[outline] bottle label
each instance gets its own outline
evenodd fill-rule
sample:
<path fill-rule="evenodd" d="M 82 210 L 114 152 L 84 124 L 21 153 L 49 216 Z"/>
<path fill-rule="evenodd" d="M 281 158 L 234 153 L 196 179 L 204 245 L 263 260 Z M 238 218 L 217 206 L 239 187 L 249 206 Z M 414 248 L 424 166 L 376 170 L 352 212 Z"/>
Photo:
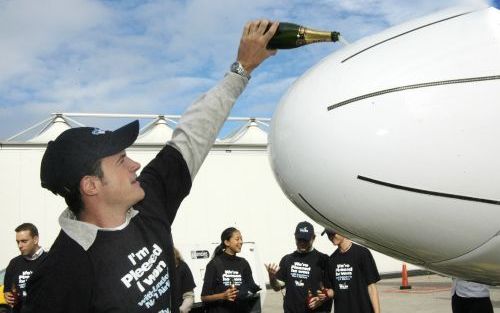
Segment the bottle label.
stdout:
<path fill-rule="evenodd" d="M 314 30 L 310 29 L 304 29 L 303 32 L 298 39 L 298 40 L 302 39 L 302 45 L 321 42 L 328 42 L 332 41 L 331 32 L 319 31 Z M 300 31 L 299 29 L 299 33 L 300 35 Z"/>

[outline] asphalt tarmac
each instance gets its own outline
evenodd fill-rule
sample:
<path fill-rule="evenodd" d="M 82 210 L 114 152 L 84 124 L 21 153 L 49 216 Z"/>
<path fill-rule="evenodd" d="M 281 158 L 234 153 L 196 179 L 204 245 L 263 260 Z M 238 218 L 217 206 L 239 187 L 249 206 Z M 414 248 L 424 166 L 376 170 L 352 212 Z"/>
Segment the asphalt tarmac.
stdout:
<path fill-rule="evenodd" d="M 381 311 L 384 313 L 399 313 L 403 312 L 420 313 L 451 313 L 451 296 L 450 292 L 451 286 L 451 278 L 436 275 L 425 275 L 421 276 L 409 276 L 409 284 L 412 288 L 408 290 L 400 290 L 401 282 L 401 278 L 383 279 L 377 284 L 381 303 Z M 262 312 L 267 313 L 276 313 L 283 312 L 282 305 L 282 296 L 280 292 L 275 292 L 268 289 Z M 495 313 L 500 313 L 500 287 L 491 287 L 490 294 Z"/>

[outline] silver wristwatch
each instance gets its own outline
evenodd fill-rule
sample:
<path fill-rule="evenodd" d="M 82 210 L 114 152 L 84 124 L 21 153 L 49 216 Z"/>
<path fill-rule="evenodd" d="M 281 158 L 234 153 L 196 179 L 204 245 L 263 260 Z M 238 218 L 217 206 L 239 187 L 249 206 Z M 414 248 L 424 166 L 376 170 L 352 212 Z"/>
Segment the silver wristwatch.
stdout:
<path fill-rule="evenodd" d="M 252 78 L 251 77 L 250 75 L 241 64 L 237 61 L 230 66 L 230 71 L 240 75 L 248 79 Z"/>

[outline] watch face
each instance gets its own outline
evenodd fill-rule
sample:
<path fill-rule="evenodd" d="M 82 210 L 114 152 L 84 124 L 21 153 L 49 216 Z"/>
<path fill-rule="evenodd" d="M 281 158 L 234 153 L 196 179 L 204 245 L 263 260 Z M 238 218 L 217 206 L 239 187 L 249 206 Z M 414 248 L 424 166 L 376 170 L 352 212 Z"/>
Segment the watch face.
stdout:
<path fill-rule="evenodd" d="M 239 65 L 241 65 L 237 62 L 236 62 L 232 64 L 231 67 L 231 71 L 235 72 L 239 74 L 240 74 L 240 69 Z"/>
<path fill-rule="evenodd" d="M 242 74 L 243 70 L 240 64 L 241 63 L 236 62 L 232 64 L 232 70 L 237 73 L 240 74 Z"/>
<path fill-rule="evenodd" d="M 233 72 L 245 77 L 249 79 L 250 77 L 242 66 L 239 62 L 235 62 L 231 65 L 230 70 Z"/>

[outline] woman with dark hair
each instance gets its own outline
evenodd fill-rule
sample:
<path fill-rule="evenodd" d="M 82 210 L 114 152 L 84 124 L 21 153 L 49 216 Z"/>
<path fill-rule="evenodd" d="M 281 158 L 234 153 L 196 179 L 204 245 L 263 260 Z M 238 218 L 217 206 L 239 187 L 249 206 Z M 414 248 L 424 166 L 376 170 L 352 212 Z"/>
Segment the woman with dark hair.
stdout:
<path fill-rule="evenodd" d="M 261 289 L 254 281 L 249 263 L 243 258 L 235 255 L 240 252 L 243 243 L 240 231 L 233 227 L 224 230 L 221 235 L 221 241 L 220 245 L 216 247 L 211 261 L 207 264 L 201 296 L 202 300 L 210 313 L 243 313 L 250 312 L 253 303 L 256 298 L 252 296 Z"/>

